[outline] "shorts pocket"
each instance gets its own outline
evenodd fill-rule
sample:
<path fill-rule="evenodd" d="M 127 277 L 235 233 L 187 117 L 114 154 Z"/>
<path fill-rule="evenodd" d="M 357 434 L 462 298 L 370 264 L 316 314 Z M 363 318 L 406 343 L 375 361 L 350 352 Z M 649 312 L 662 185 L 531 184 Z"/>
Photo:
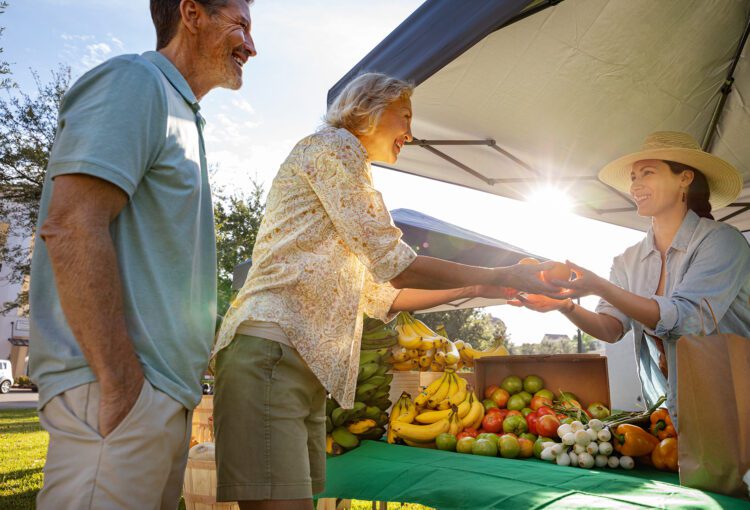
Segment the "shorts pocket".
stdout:
<path fill-rule="evenodd" d="M 131 421 L 140 413 L 142 407 L 146 405 L 146 401 L 150 400 L 149 395 L 153 394 L 154 388 L 145 377 L 138 397 L 133 406 L 119 424 L 106 436 L 102 436 L 98 430 L 98 432 L 104 441 L 116 437 L 117 434 L 126 428 Z"/>

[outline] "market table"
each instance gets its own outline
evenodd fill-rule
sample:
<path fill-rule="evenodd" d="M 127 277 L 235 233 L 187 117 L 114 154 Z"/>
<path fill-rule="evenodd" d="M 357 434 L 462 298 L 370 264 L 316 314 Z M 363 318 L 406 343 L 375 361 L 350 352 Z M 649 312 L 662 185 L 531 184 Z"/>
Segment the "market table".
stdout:
<path fill-rule="evenodd" d="M 750 501 L 738 499 L 679 486 L 678 475 L 651 469 L 619 470 L 601 470 L 559 466 L 535 459 L 516 460 L 484 457 L 388 444 L 377 441 L 363 441 L 361 446 L 343 455 L 328 459 L 326 490 L 320 497 L 418 503 L 443 510 L 593 508 L 639 508 L 750 509 Z"/>

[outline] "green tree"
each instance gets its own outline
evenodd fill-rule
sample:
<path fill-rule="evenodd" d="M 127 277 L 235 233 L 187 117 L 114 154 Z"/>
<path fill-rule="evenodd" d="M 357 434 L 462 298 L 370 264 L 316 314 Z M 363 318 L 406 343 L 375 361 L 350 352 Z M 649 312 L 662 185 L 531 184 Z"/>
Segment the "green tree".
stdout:
<path fill-rule="evenodd" d="M 508 346 L 510 337 L 505 324 L 502 320 L 491 315 L 479 309 L 461 309 L 442 312 L 435 312 L 424 314 L 416 314 L 417 317 L 434 330 L 441 324 L 445 326 L 449 339 L 461 339 L 478 349 L 484 350 L 502 345 Z"/>
<path fill-rule="evenodd" d="M 3 90 L 5 97 L 0 99 L 0 223 L 8 224 L 9 228 L 6 234 L 8 238 L 26 239 L 32 236 L 37 220 L 43 185 L 50 153 L 55 136 L 59 108 L 63 96 L 70 84 L 70 68 L 63 66 L 52 72 L 52 79 L 44 84 L 35 72 L 36 91 L 33 95 L 17 89 L 15 85 L 4 84 Z M 28 246 L 17 243 L 5 243 L 0 246 L 0 258 L 10 269 L 6 279 L 12 283 L 21 283 L 30 271 L 30 250 Z M 23 290 L 15 301 L 4 303 L 1 313 L 26 305 L 28 301 L 27 291 Z"/>
<path fill-rule="evenodd" d="M 578 353 L 578 345 L 577 336 L 572 337 L 555 335 L 545 335 L 541 342 L 535 343 L 511 344 L 509 349 L 512 354 L 522 354 L 526 355 L 535 354 L 569 354 Z M 599 349 L 602 345 L 600 341 L 585 333 L 582 334 L 582 352 L 585 353 L 594 351 Z"/>
<path fill-rule="evenodd" d="M 11 73 L 10 64 L 4 60 L 0 60 L 0 88 L 4 89 L 12 86 L 12 82 L 10 78 Z M 4 13 L 8 6 L 8 3 L 5 1 L 0 1 L 0 14 Z M 4 31 L 5 27 L 0 27 L 0 38 Z M 0 47 L 0 54 L 3 54 L 3 49 L 4 48 Z"/>
<path fill-rule="evenodd" d="M 235 293 L 232 289 L 233 268 L 251 257 L 257 234 L 263 215 L 265 207 L 263 200 L 264 189 L 254 178 L 251 182 L 252 189 L 246 194 L 237 194 L 227 197 L 221 196 L 221 190 L 217 189 L 218 194 L 214 207 L 217 248 L 218 280 L 218 294 L 217 313 L 223 316 L 231 303 Z"/>

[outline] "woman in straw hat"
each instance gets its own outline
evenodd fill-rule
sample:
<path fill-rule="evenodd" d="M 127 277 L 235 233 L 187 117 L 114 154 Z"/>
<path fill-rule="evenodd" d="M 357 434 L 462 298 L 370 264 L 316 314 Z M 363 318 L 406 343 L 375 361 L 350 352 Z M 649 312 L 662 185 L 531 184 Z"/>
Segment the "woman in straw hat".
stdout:
<path fill-rule="evenodd" d="M 300 141 L 292 150 L 273 181 L 252 256 L 253 265 L 244 284 L 223 321 L 214 350 L 216 380 L 214 413 L 219 501 L 240 501 L 240 508 L 313 508 L 312 495 L 322 490 L 325 476 L 326 425 L 325 402 L 327 392 L 344 408 L 352 409 L 358 377 L 363 313 L 385 320 L 396 311 L 425 309 L 466 296 L 507 297 L 509 287 L 559 296 L 559 289 L 540 281 L 537 273 L 551 266 L 473 267 L 419 256 L 404 242 L 371 178 L 370 161 L 395 162 L 404 144 L 411 141 L 411 84 L 381 74 L 367 73 L 352 80 L 328 109 L 325 127 Z"/>
<path fill-rule="evenodd" d="M 639 215 L 652 218 L 651 226 L 645 238 L 614 259 L 609 280 L 569 262 L 577 277 L 569 283 L 555 282 L 570 289 L 569 299 L 556 300 L 540 296 L 520 296 L 513 304 L 542 312 L 558 310 L 582 330 L 597 338 L 611 343 L 619 340 L 632 328 L 643 394 L 650 406 L 661 395 L 667 395 L 667 405 L 676 424 L 676 340 L 682 336 L 700 332 L 700 301 L 707 298 L 719 320 L 720 329 L 750 338 L 750 247 L 740 232 L 731 226 L 714 221 L 711 210 L 727 206 L 736 199 L 742 188 L 742 178 L 737 170 L 727 162 L 702 150 L 689 134 L 677 132 L 656 132 L 647 137 L 641 151 L 617 159 L 604 167 L 598 175 L 603 182 L 633 198 Z M 601 297 L 595 312 L 579 307 L 570 298 L 594 294 Z"/>

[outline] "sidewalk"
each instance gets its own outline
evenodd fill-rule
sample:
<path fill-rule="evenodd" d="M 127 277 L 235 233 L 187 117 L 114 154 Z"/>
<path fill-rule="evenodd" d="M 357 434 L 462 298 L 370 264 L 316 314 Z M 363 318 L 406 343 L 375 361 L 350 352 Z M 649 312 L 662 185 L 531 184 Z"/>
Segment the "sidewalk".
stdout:
<path fill-rule="evenodd" d="M 28 389 L 20 389 L 14 388 L 7 394 L 0 394 L 0 410 L 18 408 L 35 408 L 38 401 L 38 393 L 35 393 Z"/>

